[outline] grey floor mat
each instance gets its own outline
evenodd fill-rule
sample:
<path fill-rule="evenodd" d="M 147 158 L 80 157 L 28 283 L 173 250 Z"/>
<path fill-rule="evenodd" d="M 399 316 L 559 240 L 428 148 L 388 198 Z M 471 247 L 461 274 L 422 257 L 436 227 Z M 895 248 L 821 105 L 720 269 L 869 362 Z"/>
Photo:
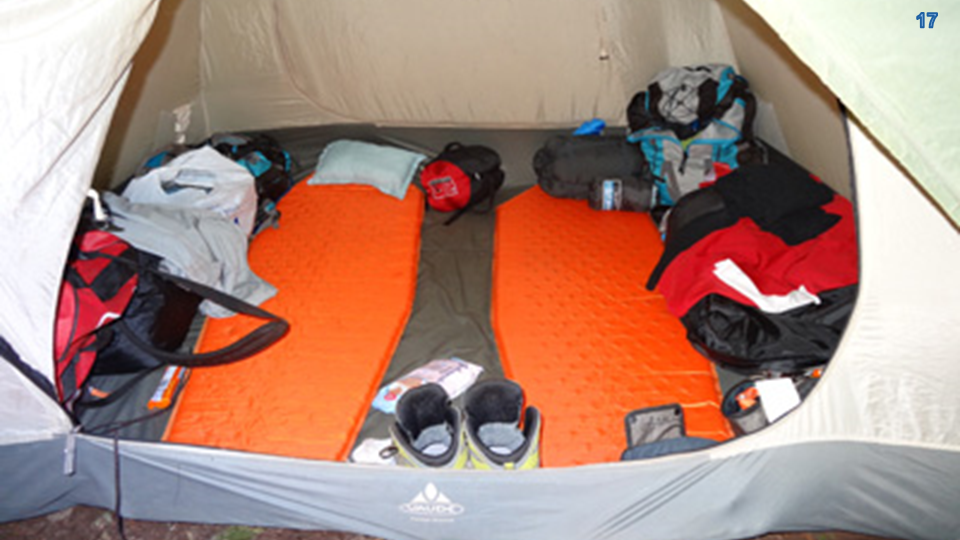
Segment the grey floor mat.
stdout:
<path fill-rule="evenodd" d="M 163 379 L 164 369 L 157 369 L 140 378 L 140 382 L 121 395 L 117 401 L 106 406 L 81 409 L 78 413 L 85 432 L 98 435 L 109 436 L 115 435 L 124 439 L 151 441 L 161 440 L 173 410 L 172 406 L 162 409 L 151 409 L 146 406 Z M 138 375 L 112 375 L 108 376 L 96 376 L 91 379 L 91 386 L 105 392 L 114 392 L 122 388 Z M 175 391 L 174 401 L 182 390 L 186 380 L 181 380 Z"/>
<path fill-rule="evenodd" d="M 379 386 L 383 386 L 433 359 L 456 357 L 484 367 L 482 378 L 503 376 L 490 318 L 494 213 L 466 214 L 449 226 L 442 225 L 447 215 L 427 211 L 422 229 L 420 266 L 412 314 L 386 373 Z M 386 438 L 393 416 L 371 408 L 355 444 L 367 438 Z"/>

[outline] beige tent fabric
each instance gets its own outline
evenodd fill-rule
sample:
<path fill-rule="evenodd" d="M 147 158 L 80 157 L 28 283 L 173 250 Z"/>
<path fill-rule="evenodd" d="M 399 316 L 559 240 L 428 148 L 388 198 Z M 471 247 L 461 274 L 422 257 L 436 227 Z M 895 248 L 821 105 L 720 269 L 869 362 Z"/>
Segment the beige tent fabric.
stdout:
<path fill-rule="evenodd" d="M 156 9 L 156 0 L 42 0 L 30 2 L 5 2 L 0 7 L 0 64 L 5 72 L 0 79 L 0 146 L 3 158 L 0 186 L 0 285 L 0 333 L 36 371 L 53 381 L 53 325 L 64 264 L 79 212 L 118 99 L 128 75 L 133 54 L 152 23 Z M 71 425 L 60 408 L 18 374 L 10 376 L 8 365 L 0 376 L 0 411 L 28 411 L 36 432 L 6 421 L 0 431 L 0 443 L 34 437 L 49 431 L 65 431 Z M 14 381 L 28 385 L 18 393 L 8 388 Z"/>
<path fill-rule="evenodd" d="M 352 122 L 400 125 L 529 127 L 568 126 L 596 117 L 623 125 L 626 105 L 656 72 L 675 62 L 702 60 L 732 62 L 733 58 L 718 9 L 690 10 L 692 0 L 644 2 L 642 7 L 626 0 L 587 2 L 576 0 L 458 0 L 453 2 L 368 0 L 335 0 L 307 3 L 294 0 L 206 0 L 203 5 L 203 99 L 212 129 L 221 130 Z M 692 25 L 687 12 L 697 13 Z"/>

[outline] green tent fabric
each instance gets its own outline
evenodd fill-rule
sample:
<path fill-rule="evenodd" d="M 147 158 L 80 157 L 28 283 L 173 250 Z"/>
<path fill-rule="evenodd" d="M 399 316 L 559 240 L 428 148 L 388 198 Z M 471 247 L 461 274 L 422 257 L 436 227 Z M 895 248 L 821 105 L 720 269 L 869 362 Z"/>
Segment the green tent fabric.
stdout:
<path fill-rule="evenodd" d="M 960 13 L 960 1 L 913 2 L 840 2 L 829 0 L 805 0 L 801 3 L 770 0 L 745 0 L 748 4 L 764 18 L 801 60 L 805 62 L 923 187 L 955 225 L 960 225 L 960 146 L 956 143 L 960 119 L 960 71 L 956 69 L 960 52 L 960 33 L 955 22 Z M 924 28 L 916 17 L 924 13 Z M 935 19 L 927 11 L 939 13 Z"/>

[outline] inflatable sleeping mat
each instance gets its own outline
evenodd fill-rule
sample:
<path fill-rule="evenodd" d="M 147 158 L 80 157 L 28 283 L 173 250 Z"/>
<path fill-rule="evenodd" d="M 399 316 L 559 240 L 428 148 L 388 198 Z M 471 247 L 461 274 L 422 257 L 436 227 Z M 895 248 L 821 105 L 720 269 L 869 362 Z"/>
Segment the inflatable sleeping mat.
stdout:
<path fill-rule="evenodd" d="M 193 369 L 165 437 L 166 441 L 323 460 L 345 460 L 408 319 L 415 290 L 424 202 L 421 192 L 412 188 L 402 201 L 365 186 L 315 186 L 300 182 L 277 205 L 282 215 L 279 228 L 265 230 L 250 244 L 249 263 L 254 272 L 278 288 L 278 294 L 262 306 L 290 321 L 289 334 L 262 354 L 230 365 Z M 260 322 L 240 316 L 207 320 L 197 346 L 199 351 L 211 350 L 234 340 Z"/>
<path fill-rule="evenodd" d="M 643 287 L 663 249 L 658 230 L 646 213 L 600 212 L 590 209 L 585 201 L 552 198 L 536 187 L 502 205 L 497 212 L 494 264 L 493 321 L 505 374 L 523 386 L 528 404 L 539 408 L 543 417 L 542 462 L 544 466 L 568 466 L 618 460 L 626 445 L 624 418 L 630 410 L 679 402 L 683 407 L 688 435 L 723 440 L 733 435 L 720 409 L 721 392 L 713 365 L 689 346 L 683 326 L 668 310 L 662 296 Z"/>

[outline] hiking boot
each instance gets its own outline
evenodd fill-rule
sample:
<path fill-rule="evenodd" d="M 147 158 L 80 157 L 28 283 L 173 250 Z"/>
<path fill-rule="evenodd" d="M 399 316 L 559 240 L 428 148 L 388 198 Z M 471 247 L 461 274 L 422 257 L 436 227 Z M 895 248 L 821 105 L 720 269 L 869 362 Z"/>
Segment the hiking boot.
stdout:
<path fill-rule="evenodd" d="M 445 390 L 439 384 L 430 383 L 408 390 L 398 401 L 395 413 L 397 421 L 389 428 L 396 452 L 397 465 L 419 468 L 441 468 L 462 469 L 466 467 L 468 455 L 461 428 L 461 413 L 453 407 Z"/>
<path fill-rule="evenodd" d="M 509 380 L 491 380 L 479 383 L 468 391 L 465 397 L 465 431 L 471 466 L 476 469 L 530 469 L 539 467 L 540 458 L 539 454 L 541 423 L 540 411 L 533 407 L 524 408 L 523 392 L 519 385 Z"/>

